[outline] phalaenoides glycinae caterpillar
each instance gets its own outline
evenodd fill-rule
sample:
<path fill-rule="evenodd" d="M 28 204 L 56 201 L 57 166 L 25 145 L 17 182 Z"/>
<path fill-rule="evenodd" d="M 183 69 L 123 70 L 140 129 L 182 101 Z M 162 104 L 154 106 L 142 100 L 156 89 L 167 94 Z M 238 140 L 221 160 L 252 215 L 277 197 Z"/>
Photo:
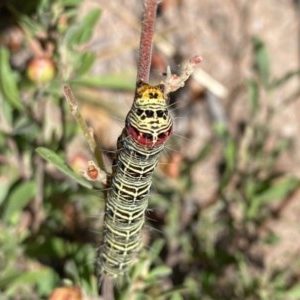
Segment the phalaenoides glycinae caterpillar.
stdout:
<path fill-rule="evenodd" d="M 113 166 L 113 170 L 112 174 L 108 180 L 108 185 L 107 198 L 105 208 L 104 225 L 102 245 L 99 249 L 98 254 L 97 267 L 100 281 L 103 276 L 108 276 L 112 278 L 116 278 L 126 273 L 133 262 L 142 246 L 141 236 L 143 227 L 145 220 L 145 214 L 148 204 L 148 198 L 152 181 L 152 176 L 155 168 L 158 162 L 158 158 L 164 147 L 165 142 L 171 134 L 172 130 L 172 119 L 168 109 L 168 104 L 165 96 L 163 84 L 152 86 L 139 80 L 137 86 L 134 101 L 132 106 L 126 118 L 125 127 L 118 139 L 117 152 Z"/>

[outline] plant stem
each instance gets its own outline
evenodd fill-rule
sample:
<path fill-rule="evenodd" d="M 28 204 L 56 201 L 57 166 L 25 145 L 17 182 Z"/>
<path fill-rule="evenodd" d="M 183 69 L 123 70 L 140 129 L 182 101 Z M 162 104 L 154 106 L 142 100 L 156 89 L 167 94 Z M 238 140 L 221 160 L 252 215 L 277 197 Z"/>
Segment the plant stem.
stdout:
<path fill-rule="evenodd" d="M 156 14 L 157 8 L 157 0 L 144 0 L 144 11 L 142 25 L 139 52 L 138 64 L 137 81 L 142 80 L 149 83 L 149 78 L 151 62 L 152 54 L 152 43 L 154 34 Z"/>
<path fill-rule="evenodd" d="M 71 89 L 68 85 L 64 85 L 63 90 L 66 99 L 70 107 L 71 112 L 81 129 L 90 148 L 96 160 L 99 167 L 106 172 L 105 164 L 104 163 L 101 152 L 97 144 L 94 139 L 93 135 L 90 129 L 84 120 L 78 108 L 78 105 L 76 100 L 73 94 Z"/>

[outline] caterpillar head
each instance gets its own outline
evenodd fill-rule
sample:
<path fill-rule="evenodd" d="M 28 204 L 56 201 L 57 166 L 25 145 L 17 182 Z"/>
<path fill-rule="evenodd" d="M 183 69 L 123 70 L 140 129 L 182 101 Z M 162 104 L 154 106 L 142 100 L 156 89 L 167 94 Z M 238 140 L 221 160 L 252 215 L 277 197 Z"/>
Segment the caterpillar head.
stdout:
<path fill-rule="evenodd" d="M 164 85 L 161 84 L 156 86 L 152 86 L 141 81 L 137 85 L 135 99 L 132 108 L 126 118 L 126 126 L 128 134 L 139 144 L 148 147 L 154 147 L 163 144 L 171 134 L 172 130 L 172 119 L 168 109 L 164 93 Z"/>

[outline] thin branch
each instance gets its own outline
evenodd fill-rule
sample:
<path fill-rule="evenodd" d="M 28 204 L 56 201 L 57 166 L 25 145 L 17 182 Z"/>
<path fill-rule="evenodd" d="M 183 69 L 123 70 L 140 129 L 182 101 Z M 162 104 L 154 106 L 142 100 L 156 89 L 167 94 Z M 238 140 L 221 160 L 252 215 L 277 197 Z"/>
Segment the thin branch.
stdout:
<path fill-rule="evenodd" d="M 101 289 L 102 294 L 104 299 L 107 300 L 114 300 L 113 283 L 112 278 L 105 276 L 103 279 L 103 283 Z"/>
<path fill-rule="evenodd" d="M 157 8 L 157 0 L 145 0 L 144 5 L 144 11 L 142 25 L 139 52 L 138 64 L 137 81 L 142 80 L 149 83 L 149 78 L 151 62 L 152 54 L 152 43 L 154 34 L 156 14 Z"/>
<path fill-rule="evenodd" d="M 186 62 L 183 65 L 180 72 L 180 75 L 172 74 L 169 66 L 167 70 L 167 75 L 166 77 L 161 83 L 165 85 L 165 94 L 170 94 L 168 93 L 173 92 L 184 86 L 186 80 L 191 76 L 194 71 L 194 70 L 202 61 L 202 57 L 198 56 L 194 56 L 194 57 L 190 59 Z"/>
<path fill-rule="evenodd" d="M 66 99 L 70 107 L 71 112 L 81 129 L 90 148 L 92 152 L 93 153 L 99 167 L 106 172 L 107 172 L 100 149 L 94 139 L 93 134 L 83 118 L 79 110 L 77 102 L 73 94 L 71 89 L 68 85 L 64 85 L 63 90 Z"/>

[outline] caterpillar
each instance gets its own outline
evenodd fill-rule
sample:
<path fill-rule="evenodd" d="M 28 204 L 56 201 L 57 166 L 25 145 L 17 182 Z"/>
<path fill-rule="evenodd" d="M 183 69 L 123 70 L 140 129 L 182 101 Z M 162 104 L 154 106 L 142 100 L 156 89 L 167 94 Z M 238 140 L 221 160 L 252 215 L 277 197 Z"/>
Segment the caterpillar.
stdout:
<path fill-rule="evenodd" d="M 148 198 L 152 181 L 152 176 L 155 168 L 158 162 L 158 158 L 164 147 L 165 142 L 171 134 L 173 124 L 171 116 L 168 110 L 167 100 L 165 96 L 163 84 L 152 86 L 140 80 L 137 85 L 133 104 L 125 120 L 125 126 L 117 141 L 117 151 L 113 166 L 112 174 L 108 180 L 108 185 L 109 189 L 106 196 L 102 246 L 98 250 L 97 268 L 99 275 L 99 279 L 103 276 L 108 276 L 112 278 L 116 278 L 126 273 L 142 246 L 142 242 L 141 237 L 143 225 L 145 221 L 145 214 L 148 204 Z"/>

